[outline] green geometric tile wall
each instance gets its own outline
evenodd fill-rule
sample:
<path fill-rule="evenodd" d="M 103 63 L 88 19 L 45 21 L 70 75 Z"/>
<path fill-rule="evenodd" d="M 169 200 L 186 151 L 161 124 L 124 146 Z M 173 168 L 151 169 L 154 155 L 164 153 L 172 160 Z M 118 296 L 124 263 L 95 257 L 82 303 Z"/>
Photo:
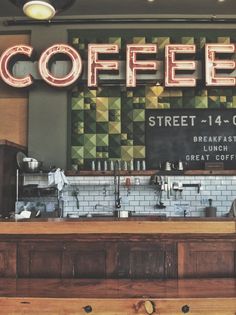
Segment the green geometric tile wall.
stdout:
<path fill-rule="evenodd" d="M 126 88 L 124 84 L 114 84 L 114 86 L 100 86 L 96 88 L 89 88 L 79 82 L 72 91 L 70 104 L 71 110 L 70 134 L 71 142 L 69 161 L 71 166 L 78 165 L 82 169 L 91 169 L 91 160 L 102 159 L 120 159 L 128 161 L 132 159 L 145 159 L 145 109 L 192 108 L 204 109 L 209 108 L 236 108 L 236 88 L 206 88 L 203 84 L 193 88 L 164 88 L 163 86 L 141 85 L 134 88 Z M 83 60 L 87 59 L 87 43 L 117 43 L 120 48 L 119 58 L 125 60 L 125 47 L 127 43 L 158 43 L 158 59 L 164 60 L 164 48 L 166 44 L 171 43 L 196 44 L 197 50 L 194 59 L 204 59 L 204 46 L 206 42 L 235 43 L 235 31 L 225 30 L 188 30 L 148 30 L 144 31 L 138 30 L 117 31 L 119 30 L 85 31 L 74 30 L 69 32 L 69 43 L 78 50 Z"/>

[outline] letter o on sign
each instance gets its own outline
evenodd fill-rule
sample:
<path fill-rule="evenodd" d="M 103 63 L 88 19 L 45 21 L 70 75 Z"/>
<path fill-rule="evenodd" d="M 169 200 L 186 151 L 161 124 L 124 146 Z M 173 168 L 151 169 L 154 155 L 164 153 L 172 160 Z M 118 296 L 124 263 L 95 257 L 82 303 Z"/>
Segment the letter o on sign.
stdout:
<path fill-rule="evenodd" d="M 75 49 L 68 45 L 64 44 L 55 44 L 44 51 L 41 56 L 39 60 L 39 70 L 40 74 L 44 81 L 45 81 L 49 84 L 56 87 L 65 87 L 70 85 L 76 81 L 80 75 L 82 70 L 82 63 L 81 58 L 79 54 Z M 70 72 L 64 77 L 54 77 L 50 72 L 48 68 L 48 65 L 50 58 L 57 54 L 64 54 L 68 56 L 71 60 L 72 62 L 72 67 Z"/>

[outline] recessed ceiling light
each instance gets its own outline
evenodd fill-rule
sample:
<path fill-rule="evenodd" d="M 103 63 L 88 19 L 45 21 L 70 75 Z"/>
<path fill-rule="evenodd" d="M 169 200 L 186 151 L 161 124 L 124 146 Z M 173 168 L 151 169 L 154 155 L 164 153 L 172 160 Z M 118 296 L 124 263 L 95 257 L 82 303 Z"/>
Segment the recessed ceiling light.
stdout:
<path fill-rule="evenodd" d="M 218 0 L 219 3 L 225 2 L 225 0 Z"/>
<path fill-rule="evenodd" d="M 70 7 L 76 0 L 8 0 L 18 7 L 24 11 L 25 15 L 26 15 L 31 18 L 41 20 L 49 20 L 53 18 L 55 14 L 59 13 L 64 10 Z"/>
<path fill-rule="evenodd" d="M 55 15 L 56 11 L 54 7 L 49 3 L 46 1 L 37 1 L 33 0 L 33 1 L 26 2 L 24 6 L 23 5 L 23 10 L 26 15 L 31 18 L 41 20 L 48 20 L 52 18 Z"/>
<path fill-rule="evenodd" d="M 154 2 L 156 0 L 146 0 L 149 2 Z"/>

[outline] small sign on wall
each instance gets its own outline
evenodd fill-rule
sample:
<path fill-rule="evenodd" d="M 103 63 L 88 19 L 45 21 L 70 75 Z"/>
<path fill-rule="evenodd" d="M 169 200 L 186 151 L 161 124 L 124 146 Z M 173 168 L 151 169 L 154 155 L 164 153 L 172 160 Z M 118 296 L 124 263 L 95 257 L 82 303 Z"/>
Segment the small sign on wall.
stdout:
<path fill-rule="evenodd" d="M 224 168 L 229 169 L 236 169 L 236 110 L 232 109 L 224 110 L 200 110 L 182 109 L 174 110 L 172 109 L 164 110 L 151 109 L 146 111 L 146 155 L 147 167 L 150 169 L 158 169 L 165 161 L 176 162 L 180 160 L 184 162 L 187 168 L 192 169 L 202 169 L 207 162 L 220 162 L 224 163 Z"/>

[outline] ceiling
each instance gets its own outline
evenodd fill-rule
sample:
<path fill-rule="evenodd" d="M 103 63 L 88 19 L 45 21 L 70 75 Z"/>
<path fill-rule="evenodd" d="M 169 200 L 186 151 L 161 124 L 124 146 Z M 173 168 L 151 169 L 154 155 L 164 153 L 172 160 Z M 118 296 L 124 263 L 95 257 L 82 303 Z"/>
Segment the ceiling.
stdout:
<path fill-rule="evenodd" d="M 108 19 L 111 15 L 120 17 L 125 15 L 127 17 L 132 17 L 136 15 L 141 15 L 145 17 L 165 16 L 176 15 L 187 16 L 185 15 L 210 16 L 236 16 L 236 0 L 225 0 L 224 2 L 220 2 L 217 0 L 154 0 L 153 2 L 149 2 L 146 0 L 119 0 L 121 1 L 113 0 L 75 0 L 75 3 L 68 9 L 59 14 L 65 18 L 92 16 L 102 16 Z M 0 17 L 9 17 L 7 18 L 23 17 L 21 10 L 15 6 L 8 0 L 0 0 Z"/>

